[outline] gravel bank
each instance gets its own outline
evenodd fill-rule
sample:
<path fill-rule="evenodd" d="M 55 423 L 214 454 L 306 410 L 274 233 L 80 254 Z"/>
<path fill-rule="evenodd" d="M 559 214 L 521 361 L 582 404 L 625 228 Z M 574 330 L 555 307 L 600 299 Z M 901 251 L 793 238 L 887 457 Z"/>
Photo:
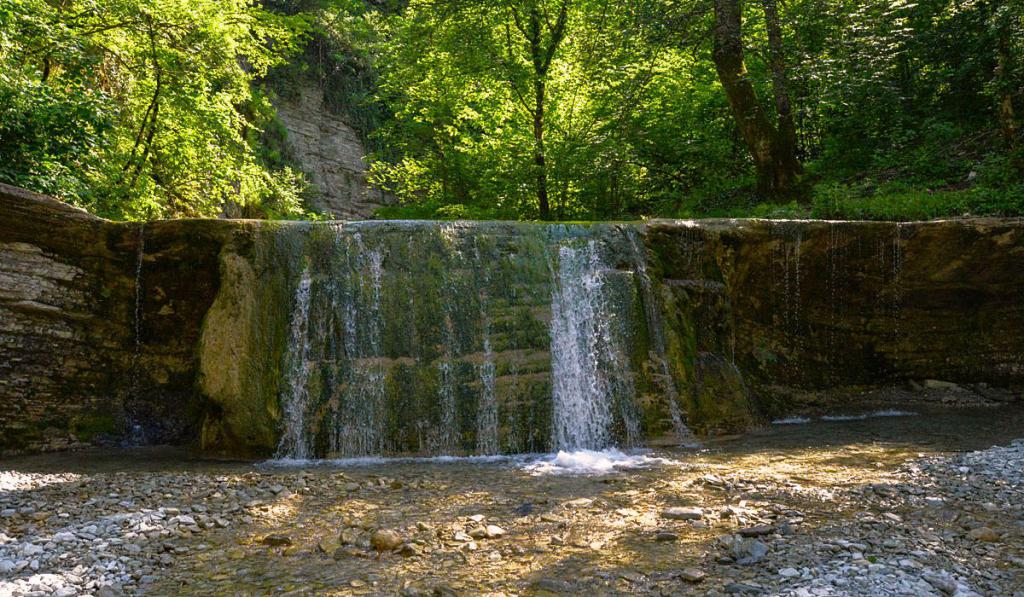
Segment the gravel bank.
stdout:
<path fill-rule="evenodd" d="M 1024 595 L 1024 439 L 1005 446 L 955 455 L 920 454 L 872 444 L 776 453 L 667 455 L 677 462 L 640 470 L 577 478 L 536 475 L 512 465 L 378 465 L 348 469 L 226 469 L 222 471 L 60 473 L 0 472 L 0 595 L 98 595 L 299 591 L 369 594 L 564 594 L 585 592 L 674 594 L 869 595 Z"/>

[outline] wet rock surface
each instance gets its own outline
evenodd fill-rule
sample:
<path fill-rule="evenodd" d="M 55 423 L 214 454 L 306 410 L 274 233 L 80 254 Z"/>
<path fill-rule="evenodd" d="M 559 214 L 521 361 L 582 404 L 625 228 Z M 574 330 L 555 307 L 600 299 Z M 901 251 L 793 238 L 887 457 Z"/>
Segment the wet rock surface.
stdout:
<path fill-rule="evenodd" d="M 531 474 L 521 461 L 484 464 L 419 461 L 339 467 L 278 468 L 242 463 L 192 462 L 140 452 L 0 462 L 0 595 L 200 594 L 294 592 L 350 594 L 560 594 L 983 595 L 1024 595 L 1024 441 L 1005 436 L 1022 422 L 1018 412 L 1000 431 L 967 440 L 951 438 L 955 420 L 922 431 L 922 420 L 836 422 L 779 429 L 695 451 L 658 452 L 665 460 L 643 469 L 584 476 Z M 665 518 L 671 507 L 699 511 L 699 517 Z"/>

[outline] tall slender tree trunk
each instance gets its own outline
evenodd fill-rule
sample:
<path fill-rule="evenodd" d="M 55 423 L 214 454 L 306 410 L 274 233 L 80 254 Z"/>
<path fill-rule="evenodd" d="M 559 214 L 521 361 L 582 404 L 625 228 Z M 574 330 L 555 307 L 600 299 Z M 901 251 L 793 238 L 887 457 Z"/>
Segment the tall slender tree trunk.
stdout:
<path fill-rule="evenodd" d="M 546 220 L 550 219 L 550 208 L 548 194 L 548 187 L 545 152 L 544 147 L 544 121 L 545 99 L 545 82 L 539 78 L 535 82 L 535 104 L 533 128 L 534 144 L 534 163 L 536 170 L 536 189 L 539 211 L 541 219 Z"/>
<path fill-rule="evenodd" d="M 1010 51 L 1010 41 L 1006 32 L 1001 32 L 997 42 L 997 55 L 996 78 L 1001 89 L 999 96 L 999 104 L 997 110 L 1001 133 L 1007 145 L 1012 149 L 1016 149 L 1019 142 L 1018 130 L 1014 108 L 1012 89 L 1009 73 L 1012 57 Z"/>
<path fill-rule="evenodd" d="M 794 169 L 798 174 L 803 170 L 796 158 L 797 145 L 797 134 L 793 116 L 789 90 L 789 83 L 783 46 L 782 34 L 777 5 L 777 0 L 763 0 L 773 87 L 773 91 L 778 123 L 778 132 L 779 150 L 783 157 L 792 159 L 795 163 Z"/>
<path fill-rule="evenodd" d="M 786 152 L 785 144 L 760 105 L 755 91 L 749 79 L 744 60 L 741 23 L 741 5 L 739 0 L 715 0 L 715 23 L 713 60 L 738 128 L 752 158 L 756 169 L 758 193 L 771 197 L 778 196 L 796 183 L 799 174 L 800 166 L 793 153 Z"/>
<path fill-rule="evenodd" d="M 547 78 L 553 60 L 566 31 L 569 4 L 569 0 L 562 0 L 557 15 L 553 21 L 547 12 L 542 13 L 541 7 L 535 2 L 530 2 L 527 14 L 523 15 L 514 7 L 510 10 L 510 17 L 528 45 L 529 59 L 532 66 L 533 99 L 532 104 L 527 100 L 528 94 L 520 91 L 512 75 L 509 79 L 513 92 L 532 117 L 534 154 L 533 161 L 538 209 L 541 219 L 547 220 L 551 218 L 551 209 L 548 186 L 547 157 L 545 151 L 545 121 Z M 510 64 L 512 52 L 511 28 L 508 29 Z"/>

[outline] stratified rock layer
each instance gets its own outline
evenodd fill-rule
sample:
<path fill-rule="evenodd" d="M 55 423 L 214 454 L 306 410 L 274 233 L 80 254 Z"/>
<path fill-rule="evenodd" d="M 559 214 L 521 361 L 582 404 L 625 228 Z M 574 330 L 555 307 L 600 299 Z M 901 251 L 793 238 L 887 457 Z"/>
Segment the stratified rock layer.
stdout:
<path fill-rule="evenodd" d="M 577 345 L 596 354 L 602 391 L 614 396 L 606 416 L 613 442 L 679 441 L 679 419 L 699 433 L 732 431 L 798 410 L 849 410 L 869 397 L 897 409 L 906 396 L 958 393 L 967 400 L 1012 399 L 1024 384 L 1024 224 L 1019 220 L 976 219 L 922 223 L 720 220 L 562 226 L 521 223 L 300 223 L 206 220 L 119 224 L 101 220 L 45 197 L 0 186 L 0 400 L 0 451 L 11 452 L 57 449 L 98 442 L 191 443 L 213 453 L 252 456 L 279 454 L 288 424 L 302 424 L 302 455 L 363 453 L 528 451 L 553 448 L 552 365 L 567 349 L 552 350 L 552 310 L 560 264 L 586 257 L 594 270 L 581 283 L 596 287 L 592 307 L 602 313 L 580 329 L 603 340 Z M 373 430 L 350 424 L 377 418 Z M 888 391 L 909 386 L 923 388 L 916 393 Z"/>

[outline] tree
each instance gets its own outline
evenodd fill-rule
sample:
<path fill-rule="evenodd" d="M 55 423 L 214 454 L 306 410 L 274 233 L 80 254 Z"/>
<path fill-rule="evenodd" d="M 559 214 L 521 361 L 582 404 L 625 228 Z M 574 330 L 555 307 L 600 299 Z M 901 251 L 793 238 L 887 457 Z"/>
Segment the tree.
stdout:
<path fill-rule="evenodd" d="M 401 158 L 375 165 L 376 178 L 409 204 L 445 206 L 445 216 L 570 218 L 615 216 L 630 208 L 636 182 L 642 174 L 626 138 L 638 112 L 644 109 L 643 98 L 665 46 L 648 44 L 643 29 L 658 26 L 645 2 L 626 5 L 616 1 L 510 0 L 489 3 L 482 0 L 412 1 L 406 12 L 391 19 L 380 44 L 381 101 L 393 108 L 396 118 L 379 133 Z"/>
<path fill-rule="evenodd" d="M 1019 44 L 1020 37 L 1024 35 L 1022 20 L 1023 7 L 1008 3 L 997 8 L 991 20 L 996 49 L 996 63 L 994 75 L 998 106 L 996 110 L 1001 133 L 1006 144 L 1011 150 L 1016 150 L 1020 142 L 1014 103 L 1014 79 L 1013 74 L 1016 58 L 1014 50 L 1015 42 Z"/>
<path fill-rule="evenodd" d="M 753 160 L 757 175 L 758 193 L 771 197 L 779 197 L 794 186 L 802 168 L 795 155 L 794 134 L 789 138 L 790 132 L 780 132 L 780 128 L 787 127 L 785 120 L 790 118 L 784 80 L 784 64 L 778 39 L 772 45 L 773 72 L 777 70 L 775 92 L 777 104 L 785 103 L 779 111 L 779 129 L 771 123 L 760 103 L 753 85 L 749 78 L 744 58 L 742 27 L 742 8 L 740 0 L 715 0 L 714 7 L 715 14 L 713 59 L 737 126 Z M 778 36 L 777 18 L 775 22 L 773 38 Z"/>
<path fill-rule="evenodd" d="M 279 17 L 246 0 L 60 0 L 20 0 L 0 10 L 6 46 L 2 61 L 5 72 L 0 84 L 0 153 L 12 166 L 0 172 L 4 180 L 50 192 L 108 217 L 129 218 L 217 215 L 227 203 L 254 206 L 277 216 L 300 212 L 298 201 L 301 179 L 289 168 L 274 168 L 261 161 L 258 132 L 273 116 L 272 107 L 254 83 L 271 66 L 280 62 L 293 50 L 293 40 L 302 31 L 304 19 Z M 71 158 L 72 168 L 60 165 Z"/>
<path fill-rule="evenodd" d="M 532 70 L 533 102 L 528 102 L 519 87 L 515 77 L 510 75 L 509 80 L 516 97 L 532 116 L 532 121 L 537 202 L 541 219 L 550 219 L 547 168 L 544 144 L 546 91 L 549 72 L 557 51 L 566 33 L 568 10 L 568 0 L 561 0 L 554 14 L 550 14 L 546 3 L 541 0 L 529 0 L 521 5 L 515 2 L 507 4 L 506 8 L 516 29 L 525 42 Z M 516 59 L 514 55 L 516 50 L 510 26 L 506 23 L 508 67 L 512 67 Z"/>

